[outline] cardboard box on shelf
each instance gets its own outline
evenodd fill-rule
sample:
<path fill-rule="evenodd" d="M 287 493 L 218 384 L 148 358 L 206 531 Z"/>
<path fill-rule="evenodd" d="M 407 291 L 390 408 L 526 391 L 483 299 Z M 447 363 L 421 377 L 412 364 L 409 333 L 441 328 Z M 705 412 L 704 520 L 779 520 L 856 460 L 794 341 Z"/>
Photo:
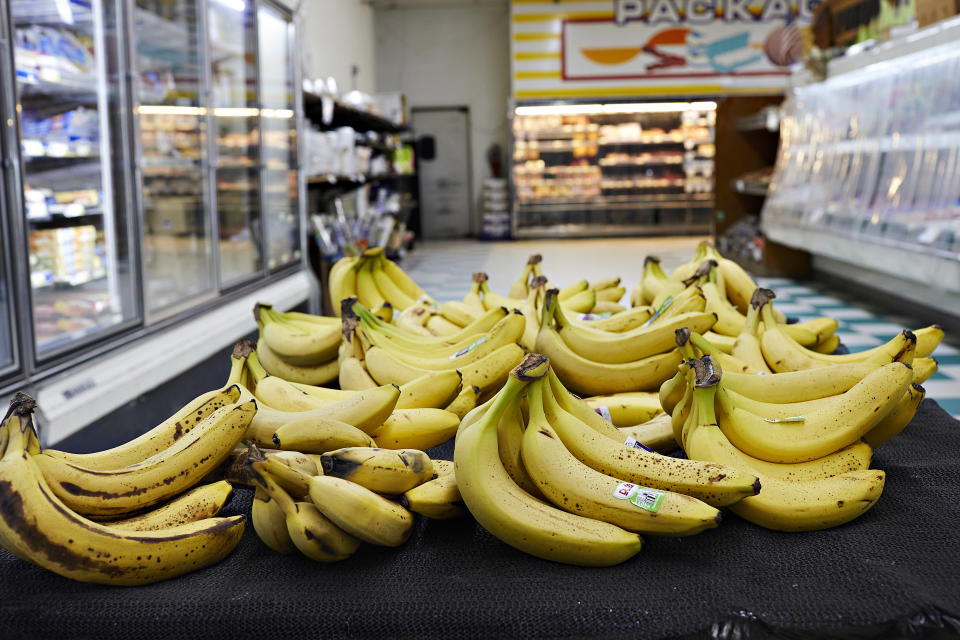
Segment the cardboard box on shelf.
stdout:
<path fill-rule="evenodd" d="M 916 13 L 918 24 L 921 28 L 953 16 L 960 13 L 960 0 L 916 0 Z"/>

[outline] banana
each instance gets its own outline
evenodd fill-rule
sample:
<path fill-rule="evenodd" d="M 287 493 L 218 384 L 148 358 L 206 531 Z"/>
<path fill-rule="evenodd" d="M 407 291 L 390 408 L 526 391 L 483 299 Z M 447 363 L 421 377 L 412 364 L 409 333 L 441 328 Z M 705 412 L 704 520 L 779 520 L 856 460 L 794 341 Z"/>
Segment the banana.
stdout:
<path fill-rule="evenodd" d="M 408 274 L 394 262 L 383 257 L 381 263 L 382 268 L 390 278 L 409 298 L 419 302 L 423 300 L 432 305 L 433 299 L 429 296 L 410 278 Z"/>
<path fill-rule="evenodd" d="M 694 347 L 704 355 L 709 355 L 715 359 L 725 372 L 728 371 L 756 375 L 760 373 L 753 367 L 739 359 L 731 355 L 724 353 L 708 342 L 702 335 L 697 332 L 691 332 L 689 336 L 689 341 L 692 347 Z"/>
<path fill-rule="evenodd" d="M 935 358 L 927 357 L 914 357 L 912 364 L 914 371 L 914 378 L 913 382 L 916 384 L 921 384 L 930 378 L 938 369 L 938 363 Z"/>
<path fill-rule="evenodd" d="M 391 323 L 393 320 L 395 310 L 393 306 L 390 302 L 386 302 L 381 306 L 370 310 L 372 315 L 373 315 L 386 323 Z"/>
<path fill-rule="evenodd" d="M 516 310 L 521 311 L 523 303 L 525 299 L 510 298 L 491 291 L 486 281 L 486 273 L 474 274 L 475 281 L 478 276 L 482 276 L 479 286 L 482 297 L 483 305 L 488 311 L 498 307 L 504 307 L 511 311 Z"/>
<path fill-rule="evenodd" d="M 904 358 L 903 351 L 909 347 L 914 349 L 917 342 L 916 335 L 908 331 L 902 332 L 885 344 L 865 351 L 843 355 L 828 355 L 818 353 L 802 346 L 784 332 L 781 326 L 777 325 L 772 316 L 772 310 L 765 306 L 761 311 L 765 328 L 761 337 L 761 345 L 764 357 L 771 369 L 776 372 L 793 371 L 844 363 L 870 361 L 885 363 Z M 912 361 L 912 353 L 908 361 Z"/>
<path fill-rule="evenodd" d="M 473 314 L 478 317 L 487 310 L 481 295 L 481 284 L 486 281 L 487 275 L 481 271 L 473 274 L 469 291 L 464 297 L 462 301 L 465 306 L 470 309 Z M 526 283 L 524 283 L 524 290 L 526 290 Z"/>
<path fill-rule="evenodd" d="M 737 338 L 720 334 L 710 330 L 702 334 L 705 339 L 707 340 L 719 350 L 727 354 L 732 354 L 734 344 Z"/>
<path fill-rule="evenodd" d="M 383 294 L 377 287 L 373 274 L 376 261 L 377 260 L 363 256 L 361 266 L 357 269 L 356 282 L 356 294 L 361 304 L 370 309 L 383 305 L 387 301 Z"/>
<path fill-rule="evenodd" d="M 938 325 L 931 325 L 913 332 L 917 338 L 916 357 L 924 358 L 930 356 L 936 349 L 939 345 L 944 335 L 942 328 Z"/>
<path fill-rule="evenodd" d="M 527 472 L 522 459 L 522 443 L 526 426 L 519 402 L 513 402 L 504 411 L 497 426 L 497 444 L 500 460 L 504 469 L 516 485 L 522 490 L 533 497 L 546 501 L 547 499 Z"/>
<path fill-rule="evenodd" d="M 837 526 L 858 517 L 876 503 L 883 489 L 885 472 L 866 469 L 851 471 L 827 478 L 792 482 L 763 475 L 762 470 L 746 467 L 747 458 L 732 445 L 717 426 L 713 410 L 714 400 L 708 388 L 696 388 L 695 404 L 696 428 L 690 432 L 684 447 L 691 458 L 717 461 L 758 475 L 763 488 L 758 495 L 746 498 L 730 507 L 738 516 L 761 526 L 780 531 L 811 531 Z"/>
<path fill-rule="evenodd" d="M 110 470 L 91 470 L 43 453 L 34 456 L 36 465 L 57 497 L 75 512 L 101 516 L 115 516 L 151 506 L 178 494 L 194 485 L 226 459 L 241 440 L 257 409 L 254 400 L 218 409 L 189 433 L 167 449 L 131 466 Z"/>
<path fill-rule="evenodd" d="M 552 561 L 589 566 L 610 566 L 626 561 L 640 551 L 643 542 L 640 537 L 613 525 L 568 513 L 533 498 L 514 483 L 501 463 L 497 443 L 497 426 L 506 408 L 514 402 L 527 381 L 540 377 L 545 373 L 547 362 L 542 356 L 530 355 L 512 372 L 505 386 L 479 420 L 473 423 L 460 434 L 454 456 L 457 484 L 464 502 L 481 526 L 502 541 L 526 553 Z"/>
<path fill-rule="evenodd" d="M 321 457 L 323 474 L 345 479 L 382 494 L 399 495 L 433 478 L 434 472 L 432 461 L 422 450 L 412 449 L 401 449 L 397 450 L 368 447 L 349 447 L 326 452 Z"/>
<path fill-rule="evenodd" d="M 404 493 L 400 501 L 401 506 L 410 511 L 424 516 L 428 518 L 441 520 L 462 517 L 468 514 L 457 486 L 455 473 L 447 473 L 413 488 Z"/>
<path fill-rule="evenodd" d="M 340 316 L 340 301 L 356 294 L 356 270 L 362 263 L 358 257 L 344 257 L 337 261 L 330 270 L 328 277 L 328 289 L 331 303 L 336 315 Z"/>
<path fill-rule="evenodd" d="M 661 312 L 654 315 L 649 322 L 648 326 L 656 325 L 678 315 L 691 312 L 701 312 L 705 311 L 705 299 L 699 287 L 691 287 L 673 298 L 655 306 Z"/>
<path fill-rule="evenodd" d="M 369 374 L 366 370 L 362 361 L 355 357 L 348 357 L 339 361 L 339 365 L 340 369 L 338 375 L 339 384 L 342 390 L 359 391 L 374 388 L 378 386 L 376 382 Z"/>
<path fill-rule="evenodd" d="M 745 270 L 735 262 L 723 257 L 711 247 L 711 255 L 718 263 L 717 269 L 724 282 L 724 292 L 728 300 L 743 313 L 747 312 L 749 305 L 749 301 L 757 285 Z M 787 321 L 783 314 L 771 307 L 770 312 L 778 324 L 783 324 Z"/>
<path fill-rule="evenodd" d="M 598 433 L 610 438 L 619 443 L 623 444 L 624 440 L 618 428 L 595 411 L 591 409 L 589 405 L 581 399 L 568 391 L 563 385 L 555 370 L 551 367 L 547 375 L 557 403 L 563 408 Z"/>
<path fill-rule="evenodd" d="M 335 357 L 328 362 L 317 366 L 302 366 L 288 363 L 270 349 L 262 338 L 257 343 L 256 349 L 258 359 L 268 373 L 292 382 L 297 382 L 316 385 L 326 384 L 336 379 L 339 372 L 339 364 Z"/>
<path fill-rule="evenodd" d="M 572 323 L 598 330 L 608 332 L 625 332 L 641 326 L 651 317 L 653 310 L 647 306 L 641 306 L 604 318 L 589 320 L 574 316 L 569 318 Z"/>
<path fill-rule="evenodd" d="M 576 313 L 589 313 L 594 307 L 597 301 L 597 292 L 591 289 L 587 289 L 565 300 L 560 300 L 559 303 L 564 309 Z"/>
<path fill-rule="evenodd" d="M 627 310 L 624 306 L 617 303 L 606 301 L 597 301 L 592 309 L 591 308 L 590 314 L 616 314 L 624 312 Z"/>
<path fill-rule="evenodd" d="M 45 449 L 44 454 L 53 458 L 60 458 L 66 462 L 93 470 L 103 470 L 119 468 L 135 464 L 167 449 L 220 408 L 231 405 L 240 399 L 240 388 L 232 383 L 221 389 L 203 394 L 190 402 L 172 416 L 137 438 L 116 447 L 95 453 L 79 454 L 50 449 Z"/>
<path fill-rule="evenodd" d="M 445 319 L 441 314 L 432 314 L 427 320 L 425 326 L 429 331 L 436 335 L 448 337 L 455 335 L 462 329 L 462 327 Z"/>
<path fill-rule="evenodd" d="M 364 487 L 340 478 L 325 476 L 317 476 L 310 480 L 310 498 L 320 512 L 341 529 L 360 540 L 373 544 L 392 547 L 401 545 L 409 538 L 414 521 L 412 514 L 401 506 Z"/>
<path fill-rule="evenodd" d="M 424 302 L 407 308 L 397 316 L 396 321 L 397 328 L 404 331 L 410 335 L 432 338 L 436 338 L 436 335 L 427 329 L 424 325 L 430 316 L 430 308 Z"/>
<path fill-rule="evenodd" d="M 577 459 L 597 471 L 626 481 L 655 489 L 673 491 L 691 496 L 717 507 L 731 504 L 759 492 L 760 484 L 756 477 L 719 464 L 677 459 L 627 446 L 599 433 L 561 407 L 553 393 L 544 391 L 544 402 L 547 418 L 565 446 Z"/>
<path fill-rule="evenodd" d="M 723 370 L 722 387 L 751 398 L 771 403 L 786 403 L 817 399 L 837 395 L 847 391 L 881 365 L 868 362 L 853 362 L 828 367 L 781 373 L 766 376 Z"/>
<path fill-rule="evenodd" d="M 400 387 L 400 395 L 395 408 L 400 409 L 429 408 L 442 408 L 454 401 L 461 389 L 462 374 L 457 370 L 446 370 L 423 375 Z"/>
<path fill-rule="evenodd" d="M 763 416 L 745 410 L 735 405 L 732 396 L 721 389 L 717 396 L 721 429 L 735 446 L 751 456 L 772 462 L 801 462 L 821 457 L 857 441 L 893 409 L 906 391 L 912 380 L 912 371 L 909 365 L 896 362 L 883 366 L 867 375 L 863 380 L 843 394 L 808 402 L 816 404 L 795 421 L 779 413 L 781 405 L 771 404 Z"/>
<path fill-rule="evenodd" d="M 525 265 L 521 275 L 511 286 L 508 293 L 509 298 L 522 299 L 526 297 L 528 293 L 528 285 L 533 269 L 533 265 L 529 261 L 535 257 L 543 259 L 541 255 L 532 256 Z"/>
<path fill-rule="evenodd" d="M 455 435 L 460 422 L 457 414 L 441 409 L 429 408 L 395 410 L 372 435 L 379 446 L 388 449 L 428 449 L 443 443 Z"/>
<path fill-rule="evenodd" d="M 166 579 L 214 564 L 228 555 L 242 537 L 245 519 L 242 515 L 225 518 L 209 518 L 157 531 L 127 531 L 85 519 L 59 500 L 47 484 L 35 462 L 36 456 L 26 455 L 26 442 L 35 436 L 31 416 L 35 403 L 27 396 L 17 393 L 3 422 L 9 433 L 6 449 L 0 462 L 0 510 L 5 515 L 0 520 L 0 538 L 5 546 L 18 556 L 67 578 L 87 582 L 116 585 L 139 585 Z"/>
<path fill-rule="evenodd" d="M 487 333 L 510 313 L 507 309 L 500 307 L 484 313 L 471 324 L 459 331 L 457 335 L 446 337 L 436 336 L 424 337 L 376 320 L 362 306 L 353 305 L 351 310 L 359 316 L 364 328 L 373 331 L 397 346 L 420 354 L 441 353 L 449 354 L 461 350 L 474 342 L 481 336 Z"/>
<path fill-rule="evenodd" d="M 675 345 L 675 330 L 682 327 L 689 327 L 692 331 L 702 332 L 708 330 L 716 320 L 716 315 L 705 313 L 685 313 L 656 326 L 644 327 L 621 333 L 602 332 L 572 324 L 558 305 L 554 305 L 554 319 L 558 327 L 557 331 L 570 350 L 579 355 L 595 362 L 613 364 L 621 364 L 635 361 L 673 349 Z"/>
<path fill-rule="evenodd" d="M 251 520 L 255 531 L 263 543 L 272 550 L 282 554 L 289 554 L 295 551 L 296 547 L 290 537 L 286 523 L 286 516 L 283 509 L 267 490 L 258 485 L 255 489 L 251 510 Z"/>
<path fill-rule="evenodd" d="M 910 423 L 925 395 L 925 391 L 923 387 L 917 384 L 912 384 L 901 398 L 896 407 L 874 427 L 863 436 L 863 440 L 870 446 L 875 448 L 885 443 L 898 434 Z"/>
<path fill-rule="evenodd" d="M 825 354 L 833 354 L 840 344 L 840 341 L 836 334 L 828 337 L 823 341 L 811 347 L 812 350 L 818 353 Z"/>
<path fill-rule="evenodd" d="M 340 333 L 339 326 L 333 325 L 324 326 L 312 324 L 309 331 L 302 326 L 283 320 L 281 315 L 269 308 L 257 306 L 254 312 L 262 320 L 261 338 L 271 351 L 284 361 L 294 365 L 315 366 L 328 362 L 336 356 L 340 341 Z"/>
<path fill-rule="evenodd" d="M 643 297 L 642 304 L 650 304 L 658 297 L 662 299 L 677 294 L 685 288 L 681 281 L 669 279 L 660 266 L 660 259 L 654 256 L 645 257 L 641 283 Z"/>
<path fill-rule="evenodd" d="M 441 304 L 438 309 L 439 313 L 448 321 L 462 328 L 472 323 L 476 318 L 476 314 L 468 307 L 464 303 L 455 301 L 449 301 Z"/>
<path fill-rule="evenodd" d="M 324 516 L 315 505 L 308 502 L 295 502 L 278 484 L 268 472 L 271 468 L 269 461 L 251 462 L 258 483 L 284 513 L 286 527 L 290 540 L 299 551 L 311 559 L 322 562 L 333 562 L 343 560 L 351 556 L 360 547 L 360 541 L 339 528 Z"/>
<path fill-rule="evenodd" d="M 500 386 L 505 379 L 511 367 L 521 360 L 524 354 L 523 349 L 512 343 L 501 347 L 476 362 L 457 366 L 462 373 L 464 386 L 477 386 L 483 391 Z M 373 346 L 365 354 L 365 361 L 368 371 L 376 381 L 386 384 L 405 384 L 429 372 L 429 370 L 410 365 L 386 350 Z"/>
<path fill-rule="evenodd" d="M 463 385 L 462 389 L 453 401 L 444 408 L 455 415 L 461 420 L 472 410 L 476 407 L 480 392 L 479 386 L 471 385 Z"/>
<path fill-rule="evenodd" d="M 257 413 L 247 430 L 245 437 L 260 445 L 268 447 L 274 446 L 273 435 L 282 426 L 299 419 L 306 421 L 317 418 L 339 420 L 369 433 L 381 425 L 393 410 L 400 393 L 395 385 L 384 385 L 375 388 L 355 392 L 353 396 L 342 401 L 315 410 L 302 412 L 284 412 L 265 406 L 259 406 Z"/>
<path fill-rule="evenodd" d="M 279 312 L 274 309 L 272 305 L 268 303 L 259 302 L 254 306 L 262 308 L 271 309 L 281 320 L 298 326 L 305 330 L 315 330 L 318 328 L 340 327 L 340 322 L 338 318 L 293 311 L 283 312 Z"/>
<path fill-rule="evenodd" d="M 676 281 L 683 281 L 692 277 L 704 260 L 713 257 L 715 253 L 712 246 L 708 241 L 704 240 L 699 243 L 691 260 L 676 267 L 670 275 L 669 278 Z M 667 278 L 665 272 L 660 278 Z M 659 263 L 659 258 L 654 259 Z"/>
<path fill-rule="evenodd" d="M 590 288 L 598 291 L 612 288 L 619 287 L 621 283 L 621 277 L 608 277 L 606 278 L 602 278 L 589 284 Z M 626 292 L 624 291 L 620 297 Z"/>
<path fill-rule="evenodd" d="M 434 459 L 432 461 L 434 468 L 435 477 L 440 477 L 454 475 L 455 473 L 454 468 L 454 464 L 452 460 Z"/>
<path fill-rule="evenodd" d="M 583 400 L 595 411 L 618 427 L 632 426 L 647 422 L 656 416 L 663 413 L 657 392 L 627 392 L 612 395 L 588 397 Z"/>
<path fill-rule="evenodd" d="M 554 312 L 556 303 L 548 292 L 541 326 L 535 348 L 550 359 L 553 367 L 564 384 L 579 393 L 591 395 L 655 389 L 664 381 L 673 375 L 682 358 L 677 350 L 650 356 L 637 361 L 620 364 L 599 363 L 580 356 L 567 345 L 550 321 L 550 315 Z"/>
<path fill-rule="evenodd" d="M 543 292 L 546 282 L 546 278 L 542 276 L 538 276 L 531 281 L 529 293 L 521 308 L 521 312 L 525 320 L 525 328 L 522 336 L 519 341 L 520 345 L 527 351 L 534 351 L 537 333 L 539 332 L 540 316 L 538 309 L 542 301 Z"/>
<path fill-rule="evenodd" d="M 571 299 L 589 289 L 589 283 L 585 280 L 581 280 L 558 290 L 557 298 L 561 301 L 566 301 Z"/>
<path fill-rule="evenodd" d="M 600 288 L 592 288 L 596 293 L 596 302 L 604 301 L 605 302 L 618 303 L 621 298 L 625 295 L 626 291 L 624 287 L 618 286 L 612 286 L 614 287 Z"/>
<path fill-rule="evenodd" d="M 320 454 L 345 447 L 362 447 L 375 446 L 373 439 L 363 431 L 349 424 L 333 419 L 314 416 L 294 419 L 278 428 L 272 437 L 273 444 L 279 448 L 288 450 Z"/>
<path fill-rule="evenodd" d="M 461 369 L 468 365 L 476 363 L 507 344 L 515 344 L 523 335 L 525 328 L 525 319 L 520 313 L 512 313 L 503 319 L 486 334 L 480 337 L 471 344 L 457 351 L 428 356 L 419 355 L 395 346 L 379 337 L 376 332 L 367 332 L 362 330 L 358 332 L 364 351 L 368 349 L 368 344 L 383 348 L 405 363 L 421 369 L 430 370 L 442 370 Z"/>
<path fill-rule="evenodd" d="M 109 526 L 119 529 L 135 531 L 147 531 L 160 530 L 216 516 L 231 497 L 233 489 L 229 482 L 219 481 L 196 487 L 180 495 L 163 505 L 145 513 L 124 519 L 109 522 Z"/>
<path fill-rule="evenodd" d="M 618 428 L 624 439 L 631 438 L 640 444 L 658 453 L 667 454 L 678 449 L 679 445 L 676 441 L 670 415 L 663 413 L 646 422 L 632 426 Z"/>
<path fill-rule="evenodd" d="M 598 472 L 582 463 L 567 450 L 547 419 L 544 411 L 542 393 L 546 383 L 542 378 L 529 386 L 530 419 L 522 438 L 522 454 L 524 467 L 544 495 L 557 506 L 569 512 L 610 523 L 631 531 L 656 535 L 683 536 L 691 535 L 719 525 L 720 511 L 690 496 L 640 487 Z"/>
<path fill-rule="evenodd" d="M 275 376 L 267 376 L 257 382 L 254 393 L 257 400 L 275 409 L 292 412 L 305 411 L 322 408 L 338 401 L 333 399 L 324 399 L 313 396 L 300 389 L 297 385 Z"/>
<path fill-rule="evenodd" d="M 416 304 L 417 297 L 411 297 L 395 283 L 386 270 L 385 264 L 387 260 L 382 253 L 374 259 L 371 270 L 372 277 L 377 290 L 392 307 L 401 311 Z"/>
<path fill-rule="evenodd" d="M 732 348 L 731 355 L 754 369 L 761 374 L 770 374 L 771 372 L 763 356 L 759 338 L 759 331 L 760 309 L 769 303 L 772 293 L 769 289 L 757 288 L 754 292 L 743 328 L 737 337 Z M 694 332 L 700 330 L 693 328 Z"/>

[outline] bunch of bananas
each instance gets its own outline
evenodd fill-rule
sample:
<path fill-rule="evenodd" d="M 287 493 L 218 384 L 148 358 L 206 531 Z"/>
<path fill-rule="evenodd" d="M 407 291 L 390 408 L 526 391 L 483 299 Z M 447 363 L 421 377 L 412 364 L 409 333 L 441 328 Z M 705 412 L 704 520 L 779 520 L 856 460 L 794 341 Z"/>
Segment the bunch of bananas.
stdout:
<path fill-rule="evenodd" d="M 760 477 L 762 491 L 729 507 L 742 518 L 767 528 L 785 531 L 808 531 L 837 526 L 860 516 L 876 503 L 884 487 L 885 472 L 869 469 L 873 448 L 887 441 L 909 422 L 923 396 L 923 388 L 912 383 L 913 373 L 906 363 L 871 364 L 869 372 L 838 367 L 764 376 L 722 372 L 717 361 L 709 355 L 685 362 L 676 380 L 663 386 L 664 407 L 672 411 L 676 441 L 681 443 L 689 458 L 720 463 Z M 771 402 L 771 394 L 781 398 Z"/>
<path fill-rule="evenodd" d="M 225 460 L 242 439 L 257 410 L 256 402 L 242 400 L 240 388 L 233 385 L 195 398 L 174 415 L 136 439 L 109 450 L 88 454 L 75 454 L 49 449 L 41 451 L 32 422 L 33 400 L 21 393 L 15 396 L 0 427 L 0 512 L 0 544 L 19 557 L 74 580 L 120 585 L 138 585 L 165 579 L 217 563 L 232 551 L 244 532 L 245 516 L 215 517 L 233 492 L 230 484 L 222 481 L 196 486 Z"/>
<path fill-rule="evenodd" d="M 675 344 L 675 330 L 682 327 L 694 327 L 699 331 L 708 331 L 716 321 L 715 315 L 682 303 L 671 305 L 662 312 L 651 316 L 640 327 L 620 332 L 607 331 L 576 323 L 568 319 L 561 305 L 557 303 L 557 290 L 551 289 L 546 294 L 540 326 L 536 342 L 536 350 L 550 358 L 553 368 L 563 383 L 578 393 L 592 395 L 654 390 L 674 374 L 683 359 Z"/>
<path fill-rule="evenodd" d="M 252 485 L 255 489 L 251 518 L 256 533 L 269 548 L 285 554 L 297 551 L 318 562 L 334 562 L 348 558 L 365 542 L 376 545 L 394 547 L 403 544 L 410 536 L 414 521 L 413 514 L 423 501 L 407 495 L 430 495 L 429 486 L 444 477 L 435 472 L 434 462 L 422 451 L 413 449 L 393 450 L 368 447 L 347 447 L 312 456 L 260 449 L 251 444 L 232 465 L 233 479 Z M 446 518 L 463 512 L 458 495 L 447 493 L 448 504 L 440 505 L 434 500 L 428 502 L 436 509 L 446 508 Z M 393 499 L 402 496 L 403 505 Z M 452 464 L 446 461 L 447 475 Z"/>
<path fill-rule="evenodd" d="M 338 316 L 340 312 L 339 301 L 349 297 L 355 297 L 370 310 L 380 308 L 387 304 L 395 310 L 402 311 L 420 302 L 432 304 L 433 300 L 395 263 L 384 256 L 382 247 L 365 250 L 360 257 L 345 257 L 336 262 L 331 269 L 328 278 L 328 288 L 331 302 Z"/>
<path fill-rule="evenodd" d="M 258 354 L 249 341 L 243 340 L 236 344 L 231 355 L 231 370 L 228 383 L 240 385 L 245 397 L 257 398 L 259 410 L 247 430 L 246 439 L 262 447 L 271 447 L 316 454 L 347 446 L 381 446 L 393 449 L 408 448 L 429 448 L 445 441 L 453 435 L 459 423 L 459 415 L 442 407 L 457 409 L 464 401 L 456 402 L 460 395 L 460 377 L 457 371 L 433 372 L 399 387 L 393 384 L 375 385 L 359 390 L 340 390 L 294 383 L 277 376 L 268 375 L 259 363 Z M 477 394 L 472 389 L 464 396 L 475 403 Z"/>
<path fill-rule="evenodd" d="M 647 305 L 655 309 L 676 304 L 693 290 L 701 296 L 704 310 L 717 315 L 717 323 L 706 336 L 713 344 L 727 353 L 731 353 L 735 342 L 747 326 L 751 297 L 757 286 L 748 273 L 735 262 L 724 257 L 707 242 L 701 242 L 692 260 L 679 266 L 668 276 L 660 266 L 658 257 L 650 256 L 646 257 L 641 281 L 631 293 L 631 306 L 643 308 Z M 837 328 L 837 320 L 830 318 L 818 318 L 801 323 L 787 324 L 784 314 L 770 307 L 779 328 L 804 346 L 822 353 L 832 353 L 840 343 L 834 333 Z"/>
<path fill-rule="evenodd" d="M 602 567 L 623 562 L 641 550 L 642 541 L 638 533 L 673 536 L 691 535 L 717 526 L 721 518 L 717 507 L 734 504 L 760 491 L 757 475 L 711 462 L 692 461 L 662 456 L 647 449 L 596 414 L 590 407 L 568 392 L 551 370 L 547 357 L 531 353 L 512 371 L 501 392 L 463 418 L 457 438 L 454 459 L 457 486 L 467 508 L 484 528 L 506 543 L 532 555 L 559 562 Z M 525 397 L 526 410 L 520 405 Z"/>
<path fill-rule="evenodd" d="M 254 314 L 259 330 L 259 339 L 257 345 L 258 358 L 262 366 L 271 374 L 293 382 L 314 385 L 325 385 L 337 380 L 339 373 L 338 354 L 341 340 L 339 320 L 332 318 L 297 312 L 279 313 L 268 304 L 258 303 L 254 308 Z"/>
<path fill-rule="evenodd" d="M 428 337 L 415 334 L 381 321 L 354 299 L 346 299 L 342 311 L 344 346 L 341 352 L 341 372 L 350 371 L 350 377 L 341 375 L 341 386 L 349 388 L 366 387 L 378 384 L 408 385 L 428 375 L 436 375 L 440 372 L 459 372 L 463 390 L 449 401 L 447 408 L 463 416 L 476 402 L 478 396 L 489 396 L 501 387 L 510 369 L 522 359 L 524 351 L 517 343 L 525 333 L 526 321 L 522 314 L 499 307 L 486 311 L 474 321 L 454 335 Z"/>

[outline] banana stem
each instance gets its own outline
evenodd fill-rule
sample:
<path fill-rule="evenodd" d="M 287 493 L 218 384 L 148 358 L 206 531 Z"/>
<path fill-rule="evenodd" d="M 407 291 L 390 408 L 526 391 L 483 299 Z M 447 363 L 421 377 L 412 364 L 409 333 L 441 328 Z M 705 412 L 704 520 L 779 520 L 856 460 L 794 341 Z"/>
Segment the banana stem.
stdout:
<path fill-rule="evenodd" d="M 249 372 L 253 378 L 254 386 L 265 378 L 269 376 L 269 374 L 261 364 L 257 356 L 256 351 L 252 351 L 246 360 L 247 367 Z"/>

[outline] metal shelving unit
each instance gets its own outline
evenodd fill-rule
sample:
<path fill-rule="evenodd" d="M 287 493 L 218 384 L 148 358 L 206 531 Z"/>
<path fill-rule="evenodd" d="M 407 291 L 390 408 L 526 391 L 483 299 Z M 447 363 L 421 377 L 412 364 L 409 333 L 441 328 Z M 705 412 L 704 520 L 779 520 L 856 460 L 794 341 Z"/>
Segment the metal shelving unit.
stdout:
<path fill-rule="evenodd" d="M 695 233 L 710 230 L 709 212 L 713 205 L 713 146 L 716 103 L 685 103 L 654 103 L 578 105 L 519 105 L 513 115 L 513 164 L 512 179 L 513 201 L 512 230 L 515 237 L 555 236 L 564 233 L 572 235 L 630 235 L 668 232 Z"/>

